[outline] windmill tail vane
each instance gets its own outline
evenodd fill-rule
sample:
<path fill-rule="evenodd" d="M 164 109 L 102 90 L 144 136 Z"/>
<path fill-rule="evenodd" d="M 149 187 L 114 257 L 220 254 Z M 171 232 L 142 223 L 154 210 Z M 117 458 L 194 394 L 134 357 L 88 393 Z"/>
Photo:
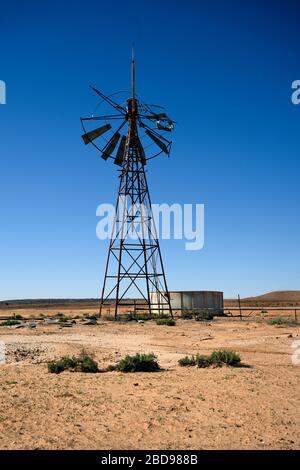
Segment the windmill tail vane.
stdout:
<path fill-rule="evenodd" d="M 104 160 L 112 159 L 116 165 L 120 167 L 119 185 L 112 234 L 110 239 L 100 303 L 100 316 L 105 308 L 110 308 L 113 304 L 115 318 L 124 311 L 147 312 L 150 316 L 166 314 L 173 316 L 160 247 L 152 214 L 151 203 L 145 168 L 148 161 L 162 154 L 169 156 L 172 142 L 165 135 L 173 130 L 175 121 L 171 120 L 161 106 L 145 104 L 137 97 L 135 89 L 135 65 L 134 52 L 132 49 L 132 59 L 131 70 L 132 74 L 131 95 L 119 103 L 116 98 L 118 93 L 107 96 L 95 87 L 91 87 L 100 100 L 91 116 L 80 118 L 84 132 L 82 138 L 85 145 L 91 144 L 98 150 Z"/>

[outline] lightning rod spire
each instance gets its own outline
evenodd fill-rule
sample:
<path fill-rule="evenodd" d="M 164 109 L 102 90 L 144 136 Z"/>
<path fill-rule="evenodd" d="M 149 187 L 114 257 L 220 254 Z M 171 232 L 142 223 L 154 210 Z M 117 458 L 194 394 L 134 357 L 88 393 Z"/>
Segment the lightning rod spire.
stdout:
<path fill-rule="evenodd" d="M 135 96 L 135 67 L 134 50 L 134 45 L 132 48 L 132 97 L 134 100 Z"/>

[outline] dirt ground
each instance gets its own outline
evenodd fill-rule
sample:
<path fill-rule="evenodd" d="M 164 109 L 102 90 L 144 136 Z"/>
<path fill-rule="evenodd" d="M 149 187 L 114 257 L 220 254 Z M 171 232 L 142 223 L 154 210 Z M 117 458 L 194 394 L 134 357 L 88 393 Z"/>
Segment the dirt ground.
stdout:
<path fill-rule="evenodd" d="M 0 449 L 300 449 L 300 365 L 292 364 L 293 342 L 300 339 L 300 326 L 285 327 L 271 326 L 260 320 L 243 321 L 227 318 L 218 318 L 208 324 L 191 320 L 178 320 L 175 327 L 159 326 L 153 322 L 117 324 L 109 321 L 99 321 L 98 325 L 82 325 L 79 320 L 70 328 L 40 323 L 33 329 L 26 328 L 0 327 L 0 340 L 6 344 L 6 362 L 0 365 Z M 67 354 L 79 354 L 83 349 L 94 356 L 101 368 L 113 363 L 126 354 L 154 351 L 163 370 L 157 373 L 124 374 L 117 372 L 90 374 L 66 372 L 59 375 L 47 373 L 47 362 Z M 207 354 L 219 348 L 233 349 L 240 354 L 245 367 L 197 369 L 180 367 L 177 363 L 178 359 L 188 354 L 200 353 Z M 36 311 L 29 314 L 39 316 Z"/>

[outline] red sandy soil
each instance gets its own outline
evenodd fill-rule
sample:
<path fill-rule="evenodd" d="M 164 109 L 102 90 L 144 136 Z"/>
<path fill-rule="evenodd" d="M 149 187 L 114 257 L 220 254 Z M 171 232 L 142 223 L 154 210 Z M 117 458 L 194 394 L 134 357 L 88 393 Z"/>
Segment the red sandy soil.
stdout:
<path fill-rule="evenodd" d="M 34 329 L 6 327 L 0 327 L 0 340 L 5 342 L 7 351 L 6 362 L 0 366 L 0 449 L 300 449 L 300 432 L 299 365 L 293 365 L 291 358 L 293 341 L 300 340 L 300 326 L 276 327 L 259 320 L 243 321 L 227 318 L 218 318 L 208 324 L 191 320 L 178 320 L 175 327 L 159 326 L 154 322 L 120 324 L 101 320 L 96 326 L 84 326 L 79 323 L 70 328 L 40 324 Z M 77 355 L 83 350 L 95 357 L 101 367 L 114 363 L 126 354 L 154 351 L 163 370 L 157 373 L 124 374 L 117 372 L 89 374 L 67 372 L 57 375 L 47 372 L 47 362 L 65 355 Z M 242 361 L 251 367 L 198 369 L 179 367 L 178 359 L 188 354 L 206 354 L 221 348 L 233 349 L 241 355 Z M 38 317 L 37 312 L 31 309 L 31 314 Z"/>

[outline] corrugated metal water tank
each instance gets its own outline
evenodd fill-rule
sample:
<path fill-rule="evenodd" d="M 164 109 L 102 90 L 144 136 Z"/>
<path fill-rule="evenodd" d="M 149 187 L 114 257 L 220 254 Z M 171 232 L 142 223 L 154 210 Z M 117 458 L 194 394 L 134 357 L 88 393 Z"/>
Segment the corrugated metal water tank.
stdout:
<path fill-rule="evenodd" d="M 189 310 L 203 310 L 207 309 L 212 310 L 215 315 L 222 315 L 224 306 L 223 301 L 223 292 L 219 291 L 169 291 L 170 297 L 172 310 L 176 311 Z M 151 299 L 154 306 L 153 313 L 156 313 L 157 297 L 156 293 L 151 293 Z"/>
<path fill-rule="evenodd" d="M 179 309 L 213 309 L 223 314 L 223 292 L 217 291 L 171 291 L 170 293 L 171 305 L 174 310 Z"/>

